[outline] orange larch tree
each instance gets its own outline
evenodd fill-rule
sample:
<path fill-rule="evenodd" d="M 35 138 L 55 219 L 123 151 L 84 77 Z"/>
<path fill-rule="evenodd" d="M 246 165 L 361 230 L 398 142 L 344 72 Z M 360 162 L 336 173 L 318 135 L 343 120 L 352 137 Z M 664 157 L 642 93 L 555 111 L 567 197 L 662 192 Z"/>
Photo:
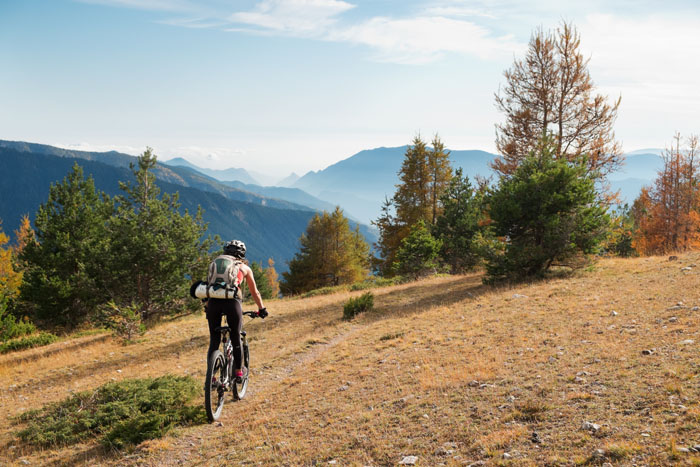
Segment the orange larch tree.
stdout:
<path fill-rule="evenodd" d="M 597 93 L 588 69 L 589 59 L 585 58 L 580 48 L 580 36 L 573 24 L 564 22 L 555 31 L 536 30 L 531 37 L 525 57 L 514 61 L 513 66 L 505 72 L 506 83 L 496 94 L 496 107 L 505 117 L 505 121 L 496 125 L 496 144 L 499 154 L 492 166 L 499 175 L 510 176 L 530 153 L 540 151 L 543 137 L 551 137 L 555 141 L 555 158 L 577 159 L 582 155 L 586 154 L 589 170 L 599 179 L 618 169 L 623 160 L 621 145 L 616 140 L 613 129 L 621 98 L 609 102 L 606 96 Z"/>
<path fill-rule="evenodd" d="M 675 138 L 675 148 L 668 149 L 662 155 L 664 164 L 652 187 L 645 188 L 635 202 L 633 210 L 637 226 L 634 243 L 635 249 L 642 254 L 662 254 L 700 248 L 700 192 L 698 162 L 698 136 L 688 137 L 686 150 L 680 148 L 681 137 L 677 134 Z"/>

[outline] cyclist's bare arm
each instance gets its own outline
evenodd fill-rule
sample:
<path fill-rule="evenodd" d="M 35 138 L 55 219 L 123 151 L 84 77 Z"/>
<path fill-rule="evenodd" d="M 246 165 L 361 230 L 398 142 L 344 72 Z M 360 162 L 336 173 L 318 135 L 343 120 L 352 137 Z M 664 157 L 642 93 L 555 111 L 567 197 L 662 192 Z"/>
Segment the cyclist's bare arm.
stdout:
<path fill-rule="evenodd" d="M 257 287 L 252 269 L 246 265 L 242 265 L 241 269 L 243 270 L 247 284 L 252 296 L 258 307 L 258 309 L 262 309 L 266 307 L 264 307 L 261 295 Z"/>

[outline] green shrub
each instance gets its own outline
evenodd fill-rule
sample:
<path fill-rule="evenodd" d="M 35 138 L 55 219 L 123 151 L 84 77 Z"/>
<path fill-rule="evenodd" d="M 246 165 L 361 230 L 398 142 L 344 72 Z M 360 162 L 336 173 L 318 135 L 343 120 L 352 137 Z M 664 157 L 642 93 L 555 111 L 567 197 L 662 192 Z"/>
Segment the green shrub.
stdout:
<path fill-rule="evenodd" d="M 417 279 L 422 276 L 437 273 L 440 266 L 440 260 L 439 255 L 442 248 L 442 241 L 433 237 L 423 220 L 421 220 L 411 228 L 409 235 L 403 239 L 396 255 L 396 260 L 392 266 L 395 273 L 409 276 Z"/>
<path fill-rule="evenodd" d="M 396 331 L 398 332 L 388 333 L 381 336 L 379 340 L 381 341 L 385 341 L 395 339 L 402 337 L 405 333 L 404 331 Z"/>
<path fill-rule="evenodd" d="M 110 302 L 100 308 L 100 319 L 105 327 L 112 330 L 114 334 L 123 339 L 124 341 L 129 342 L 136 336 L 144 334 L 146 330 L 145 326 L 142 322 L 142 314 L 138 306 L 133 305 L 127 306 L 117 306 L 114 302 Z"/>
<path fill-rule="evenodd" d="M 30 321 L 24 320 L 19 320 L 8 311 L 3 309 L 3 305 L 0 305 L 0 342 L 4 342 L 8 340 L 30 334 L 36 331 L 36 327 Z"/>
<path fill-rule="evenodd" d="M 350 290 L 353 291 L 363 290 L 380 287 L 391 286 L 401 284 L 407 281 L 401 276 L 394 276 L 389 278 L 381 277 L 373 277 L 364 281 L 355 283 L 350 287 Z"/>
<path fill-rule="evenodd" d="M 520 164 L 512 176 L 502 177 L 488 199 L 492 240 L 481 244 L 487 247 L 485 251 L 487 282 L 506 280 L 518 281 L 544 276 L 552 266 L 564 266 L 574 269 L 586 264 L 585 257 L 595 252 L 605 236 L 609 221 L 606 211 L 596 192 L 596 180 L 588 170 L 585 158 L 570 161 L 565 158 L 556 158 L 556 146 L 547 138 L 537 153 L 533 152 Z"/>
<path fill-rule="evenodd" d="M 42 409 L 26 412 L 17 418 L 28 425 L 15 434 L 23 441 L 36 446 L 49 447 L 68 445 L 98 437 L 106 447 L 120 449 L 146 440 L 162 437 L 175 426 L 206 422 L 206 417 L 202 408 L 187 405 L 200 391 L 200 384 L 194 378 L 168 375 L 159 378 L 131 379 L 106 384 L 92 391 L 78 393 L 62 401 L 50 404 Z"/>
<path fill-rule="evenodd" d="M 343 318 L 347 320 L 352 319 L 356 315 L 360 313 L 368 311 L 372 309 L 374 304 L 374 296 L 370 291 L 358 297 L 351 298 L 344 304 L 343 313 Z"/>
<path fill-rule="evenodd" d="M 331 286 L 318 288 L 305 293 L 302 296 L 302 298 L 307 298 L 321 295 L 325 295 L 346 290 L 347 290 L 347 286 L 343 285 L 337 286 Z"/>
<path fill-rule="evenodd" d="M 17 339 L 10 340 L 0 345 L 0 354 L 4 353 L 47 345 L 53 343 L 59 339 L 56 335 L 46 332 L 40 332 L 42 333 L 27 336 Z"/>

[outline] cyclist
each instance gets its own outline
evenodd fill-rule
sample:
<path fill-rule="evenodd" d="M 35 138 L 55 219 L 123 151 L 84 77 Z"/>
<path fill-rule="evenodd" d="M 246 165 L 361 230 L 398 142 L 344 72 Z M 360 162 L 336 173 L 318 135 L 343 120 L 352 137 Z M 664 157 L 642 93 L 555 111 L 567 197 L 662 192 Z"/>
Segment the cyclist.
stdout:
<path fill-rule="evenodd" d="M 264 318 L 269 314 L 263 304 L 261 295 L 257 287 L 252 270 L 245 259 L 246 247 L 241 240 L 231 240 L 224 245 L 223 254 L 216 258 L 210 267 L 210 271 L 207 280 L 211 285 L 212 281 L 212 271 L 216 273 L 216 268 L 222 265 L 228 265 L 227 273 L 234 275 L 231 279 L 237 289 L 236 298 L 232 299 L 219 299 L 209 298 L 206 305 L 206 316 L 208 321 L 210 336 L 210 340 L 208 352 L 208 358 L 218 348 L 221 340 L 221 333 L 217 329 L 221 324 L 222 315 L 226 315 L 228 325 L 231 329 L 231 336 L 234 352 L 235 377 L 239 379 L 245 375 L 247 368 L 243 368 L 243 359 L 240 335 L 242 324 L 242 294 L 240 288 L 241 282 L 245 279 L 252 296 L 258 307 L 258 316 Z"/>

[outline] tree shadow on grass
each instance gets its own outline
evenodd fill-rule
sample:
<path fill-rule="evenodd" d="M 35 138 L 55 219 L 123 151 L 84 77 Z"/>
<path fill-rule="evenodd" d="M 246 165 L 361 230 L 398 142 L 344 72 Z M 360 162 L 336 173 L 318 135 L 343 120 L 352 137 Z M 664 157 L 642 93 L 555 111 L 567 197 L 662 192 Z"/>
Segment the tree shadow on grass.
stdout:
<path fill-rule="evenodd" d="M 373 314 L 379 319 L 383 316 L 396 316 L 396 313 L 406 314 L 419 313 L 429 307 L 438 305 L 447 306 L 496 290 L 499 286 L 486 285 L 482 284 L 480 275 L 472 275 L 470 276 L 461 276 L 446 284 L 439 285 L 422 283 L 418 281 L 402 287 L 396 290 L 392 287 L 388 291 L 384 290 L 368 289 L 352 294 L 357 295 L 369 292 L 375 293 L 375 302 L 378 306 Z M 310 317 L 323 315 L 336 310 L 338 320 L 342 320 L 342 308 L 347 298 L 340 298 L 328 304 L 301 309 L 292 313 L 284 315 L 276 320 L 275 326 L 292 323 L 296 321 L 306 320 Z M 384 309 L 391 306 L 390 310 Z"/>
<path fill-rule="evenodd" d="M 48 375 L 40 379 L 31 381 L 31 384 L 40 387 L 45 384 L 67 383 L 73 380 L 94 375 L 97 373 L 104 373 L 117 370 L 127 366 L 131 366 L 151 362 L 158 359 L 164 359 L 197 349 L 201 350 L 203 357 L 206 355 L 207 348 L 209 340 L 208 336 L 195 336 L 181 339 L 159 347 L 142 349 L 142 351 L 136 355 L 130 354 L 117 359 L 106 362 L 104 361 L 95 362 L 77 367 L 70 374 L 56 375 Z"/>
<path fill-rule="evenodd" d="M 379 321 L 390 318 L 405 317 L 419 314 L 433 307 L 439 306 L 448 308 L 456 304 L 469 300 L 475 300 L 480 296 L 495 290 L 495 286 L 485 285 L 469 276 L 468 280 L 452 283 L 426 294 L 425 285 L 417 285 L 404 290 L 393 291 L 377 297 L 375 302 L 378 306 L 371 312 L 367 313 L 365 319 L 371 322 Z M 386 304 L 387 299 L 392 299 L 398 303 L 394 305 Z"/>
<path fill-rule="evenodd" d="M 27 350 L 26 348 L 23 353 L 15 355 L 10 354 L 6 357 L 0 357 L 0 364 L 2 364 L 10 366 L 42 359 L 64 351 L 72 351 L 105 341 L 113 337 L 109 334 L 104 334 L 73 342 L 59 342 L 49 346 L 37 347 Z"/>

